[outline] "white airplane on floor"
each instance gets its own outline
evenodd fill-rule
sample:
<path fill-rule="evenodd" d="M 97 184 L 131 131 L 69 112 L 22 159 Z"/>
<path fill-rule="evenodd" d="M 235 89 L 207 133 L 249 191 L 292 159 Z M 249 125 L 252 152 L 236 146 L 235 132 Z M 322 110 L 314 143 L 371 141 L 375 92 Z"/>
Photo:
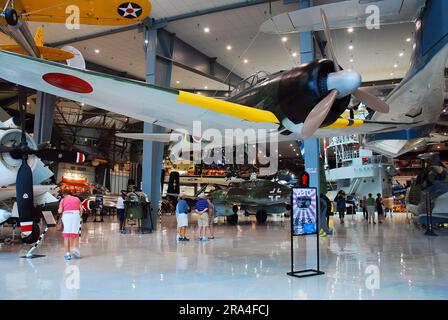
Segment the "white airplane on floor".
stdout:
<path fill-rule="evenodd" d="M 26 93 L 19 89 L 20 121 L 12 118 L 0 123 L 0 202 L 15 198 L 16 202 L 12 211 L 0 209 L 0 226 L 11 219 L 17 219 L 20 224 L 22 241 L 30 244 L 36 242 L 41 234 L 38 223 L 42 217 L 37 207 L 50 204 L 59 201 L 53 196 L 58 192 L 58 187 L 54 185 L 39 185 L 54 175 L 42 162 L 41 159 L 46 161 L 79 163 L 85 161 L 85 156 L 81 153 L 51 149 L 44 146 L 38 146 L 31 136 L 25 132 Z M 2 112 L 2 117 L 7 113 Z"/>
<path fill-rule="evenodd" d="M 279 141 L 296 141 L 313 136 L 324 137 L 351 134 L 393 134 L 430 124 L 425 120 L 440 114 L 443 101 L 442 77 L 448 50 L 447 26 L 444 21 L 446 2 L 439 0 L 430 1 L 420 15 L 417 25 L 413 63 L 409 74 L 385 102 L 361 89 L 361 75 L 355 71 L 341 70 L 335 56 L 331 34 L 324 11 L 320 11 L 331 59 L 323 59 L 305 64 L 291 70 L 268 76 L 253 86 L 225 101 L 112 76 L 7 52 L 0 51 L 0 77 L 8 81 L 61 97 L 90 105 L 174 130 L 181 130 L 193 135 L 193 121 L 201 121 L 203 130 L 216 129 L 224 134 L 226 129 L 266 129 L 271 137 L 276 136 Z M 344 119 L 340 117 L 349 106 L 352 95 L 372 109 L 384 115 L 375 120 Z M 395 114 L 416 105 L 426 108 L 422 113 L 428 118 L 418 117 L 405 122 L 406 117 L 399 117 Z M 133 135 L 151 140 L 151 135 Z M 394 107 L 390 114 L 386 115 L 389 111 L 389 103 Z"/>

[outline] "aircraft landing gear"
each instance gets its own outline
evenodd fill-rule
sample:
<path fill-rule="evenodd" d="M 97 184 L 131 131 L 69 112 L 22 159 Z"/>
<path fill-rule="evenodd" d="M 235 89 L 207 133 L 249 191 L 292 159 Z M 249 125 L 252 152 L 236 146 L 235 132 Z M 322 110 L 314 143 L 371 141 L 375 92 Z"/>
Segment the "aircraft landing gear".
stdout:
<path fill-rule="evenodd" d="M 238 221 L 238 214 L 234 213 L 236 214 L 229 216 L 227 216 L 227 222 L 231 225 L 236 225 Z"/>
<path fill-rule="evenodd" d="M 47 233 L 49 229 L 48 226 L 47 226 L 44 231 L 39 237 L 37 241 L 26 254 L 26 255 L 21 258 L 31 259 L 36 258 L 45 257 L 45 255 L 34 255 L 33 253 L 43 241 L 45 236 Z"/>
<path fill-rule="evenodd" d="M 3 15 L 7 23 L 12 26 L 16 26 L 18 24 L 19 18 L 19 17 L 16 11 L 12 8 L 6 8 L 3 13 Z"/>
<path fill-rule="evenodd" d="M 256 216 L 257 222 L 261 223 L 265 223 L 267 219 L 267 212 L 264 210 L 260 210 L 256 212 Z"/>

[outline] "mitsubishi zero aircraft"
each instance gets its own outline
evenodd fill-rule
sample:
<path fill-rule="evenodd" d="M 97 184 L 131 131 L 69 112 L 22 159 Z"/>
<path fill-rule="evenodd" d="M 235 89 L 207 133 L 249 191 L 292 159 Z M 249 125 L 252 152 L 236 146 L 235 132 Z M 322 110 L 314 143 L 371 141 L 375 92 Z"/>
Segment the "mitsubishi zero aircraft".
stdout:
<path fill-rule="evenodd" d="M 225 101 L 185 92 L 156 86 L 141 82 L 116 77 L 4 51 L 0 51 L 0 77 L 8 81 L 61 97 L 90 105 L 174 130 L 193 135 L 193 121 L 201 121 L 202 130 L 217 129 L 225 136 L 225 129 L 265 129 L 269 134 L 268 140 L 275 136 L 279 141 L 295 141 L 310 137 L 322 137 L 352 134 L 390 134 L 431 124 L 441 111 L 443 102 L 443 76 L 448 50 L 448 25 L 444 18 L 448 3 L 442 0 L 427 1 L 423 10 L 417 14 L 415 48 L 412 65 L 408 75 L 387 100 L 383 101 L 360 88 L 362 82 L 361 75 L 355 71 L 343 70 L 337 62 L 329 24 L 322 7 L 320 13 L 329 51 L 329 59 L 316 60 L 293 69 L 272 75 Z M 372 120 L 342 119 L 341 115 L 349 108 L 352 95 L 376 112 Z M 398 116 L 416 108 L 421 106 L 424 116 L 414 120 Z M 133 138 L 152 139 L 151 135 L 135 134 Z"/>

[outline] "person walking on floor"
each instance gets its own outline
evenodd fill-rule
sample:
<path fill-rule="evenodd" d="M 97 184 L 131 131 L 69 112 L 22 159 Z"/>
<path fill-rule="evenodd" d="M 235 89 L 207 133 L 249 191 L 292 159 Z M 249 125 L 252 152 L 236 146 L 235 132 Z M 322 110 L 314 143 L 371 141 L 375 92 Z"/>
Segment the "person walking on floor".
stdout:
<path fill-rule="evenodd" d="M 330 228 L 330 216 L 334 214 L 334 209 L 333 202 L 325 195 L 324 194 L 324 199 L 326 202 L 327 209 L 326 211 L 326 215 L 327 227 Z"/>
<path fill-rule="evenodd" d="M 375 204 L 376 204 L 376 209 L 378 216 L 378 221 L 381 225 L 383 223 L 384 215 L 383 204 L 383 199 L 380 193 L 378 193 L 377 196 Z"/>
<path fill-rule="evenodd" d="M 319 233 L 321 237 L 324 237 L 328 235 L 333 235 L 333 230 L 329 229 L 327 220 L 326 215 L 327 217 L 327 210 L 330 210 L 327 206 L 326 196 L 324 194 L 320 194 L 319 203 L 320 203 L 319 218 Z"/>
<path fill-rule="evenodd" d="M 186 232 L 188 225 L 188 214 L 189 208 L 188 204 L 186 200 L 186 195 L 185 193 L 181 193 L 179 197 L 179 200 L 176 207 L 177 232 L 176 240 L 181 241 L 189 241 L 189 240 L 186 236 Z"/>
<path fill-rule="evenodd" d="M 207 200 L 204 194 L 201 194 L 195 206 L 195 211 L 198 216 L 198 223 L 199 235 L 198 240 L 203 241 L 208 241 L 207 232 L 208 234 L 209 217 L 208 213 L 209 205 Z"/>
<path fill-rule="evenodd" d="M 71 195 L 71 191 L 65 189 L 63 193 L 64 197 L 59 204 L 58 214 L 62 214 L 61 220 L 63 225 L 62 237 L 64 238 L 64 242 L 65 254 L 64 258 L 66 261 L 71 260 L 72 256 L 72 252 L 74 257 L 79 259 L 81 258 L 80 251 L 79 238 L 81 223 L 81 216 L 83 212 L 82 204 L 79 198 Z"/>
<path fill-rule="evenodd" d="M 375 199 L 373 198 L 371 193 L 369 193 L 368 197 L 366 200 L 366 204 L 368 215 L 368 221 L 370 225 L 373 221 L 373 224 L 376 224 L 375 219 Z"/>
<path fill-rule="evenodd" d="M 339 213 L 340 222 L 343 226 L 344 222 L 346 209 L 346 202 L 345 195 L 343 191 L 340 191 L 337 196 L 336 201 L 336 205 L 338 213 Z"/>
<path fill-rule="evenodd" d="M 209 226 L 208 224 L 209 232 L 209 239 L 214 239 L 214 224 L 215 214 L 213 202 L 213 200 L 211 197 L 208 200 L 208 204 L 209 206 L 208 210 Z"/>
<path fill-rule="evenodd" d="M 367 197 L 364 195 L 362 200 L 360 200 L 361 207 L 363 212 L 363 216 L 366 222 L 368 221 L 368 215 L 366 201 L 367 201 Z"/>
<path fill-rule="evenodd" d="M 121 234 L 125 234 L 126 232 L 124 227 L 125 221 L 125 205 L 126 193 L 125 193 L 122 191 L 120 195 L 117 198 L 116 208 L 117 212 L 117 216 L 119 220 L 120 225 L 119 228 L 119 233 Z"/>

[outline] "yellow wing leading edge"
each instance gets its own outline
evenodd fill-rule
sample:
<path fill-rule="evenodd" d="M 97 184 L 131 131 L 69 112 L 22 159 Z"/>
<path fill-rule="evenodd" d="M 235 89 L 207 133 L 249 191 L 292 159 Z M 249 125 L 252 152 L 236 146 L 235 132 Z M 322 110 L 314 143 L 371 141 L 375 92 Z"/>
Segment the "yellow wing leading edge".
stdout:
<path fill-rule="evenodd" d="M 182 91 L 179 91 L 179 95 L 177 99 L 178 102 L 192 105 L 210 110 L 238 118 L 248 121 L 263 123 L 274 123 L 279 124 L 280 122 L 276 116 L 272 112 L 245 106 L 230 102 L 207 97 Z"/>

